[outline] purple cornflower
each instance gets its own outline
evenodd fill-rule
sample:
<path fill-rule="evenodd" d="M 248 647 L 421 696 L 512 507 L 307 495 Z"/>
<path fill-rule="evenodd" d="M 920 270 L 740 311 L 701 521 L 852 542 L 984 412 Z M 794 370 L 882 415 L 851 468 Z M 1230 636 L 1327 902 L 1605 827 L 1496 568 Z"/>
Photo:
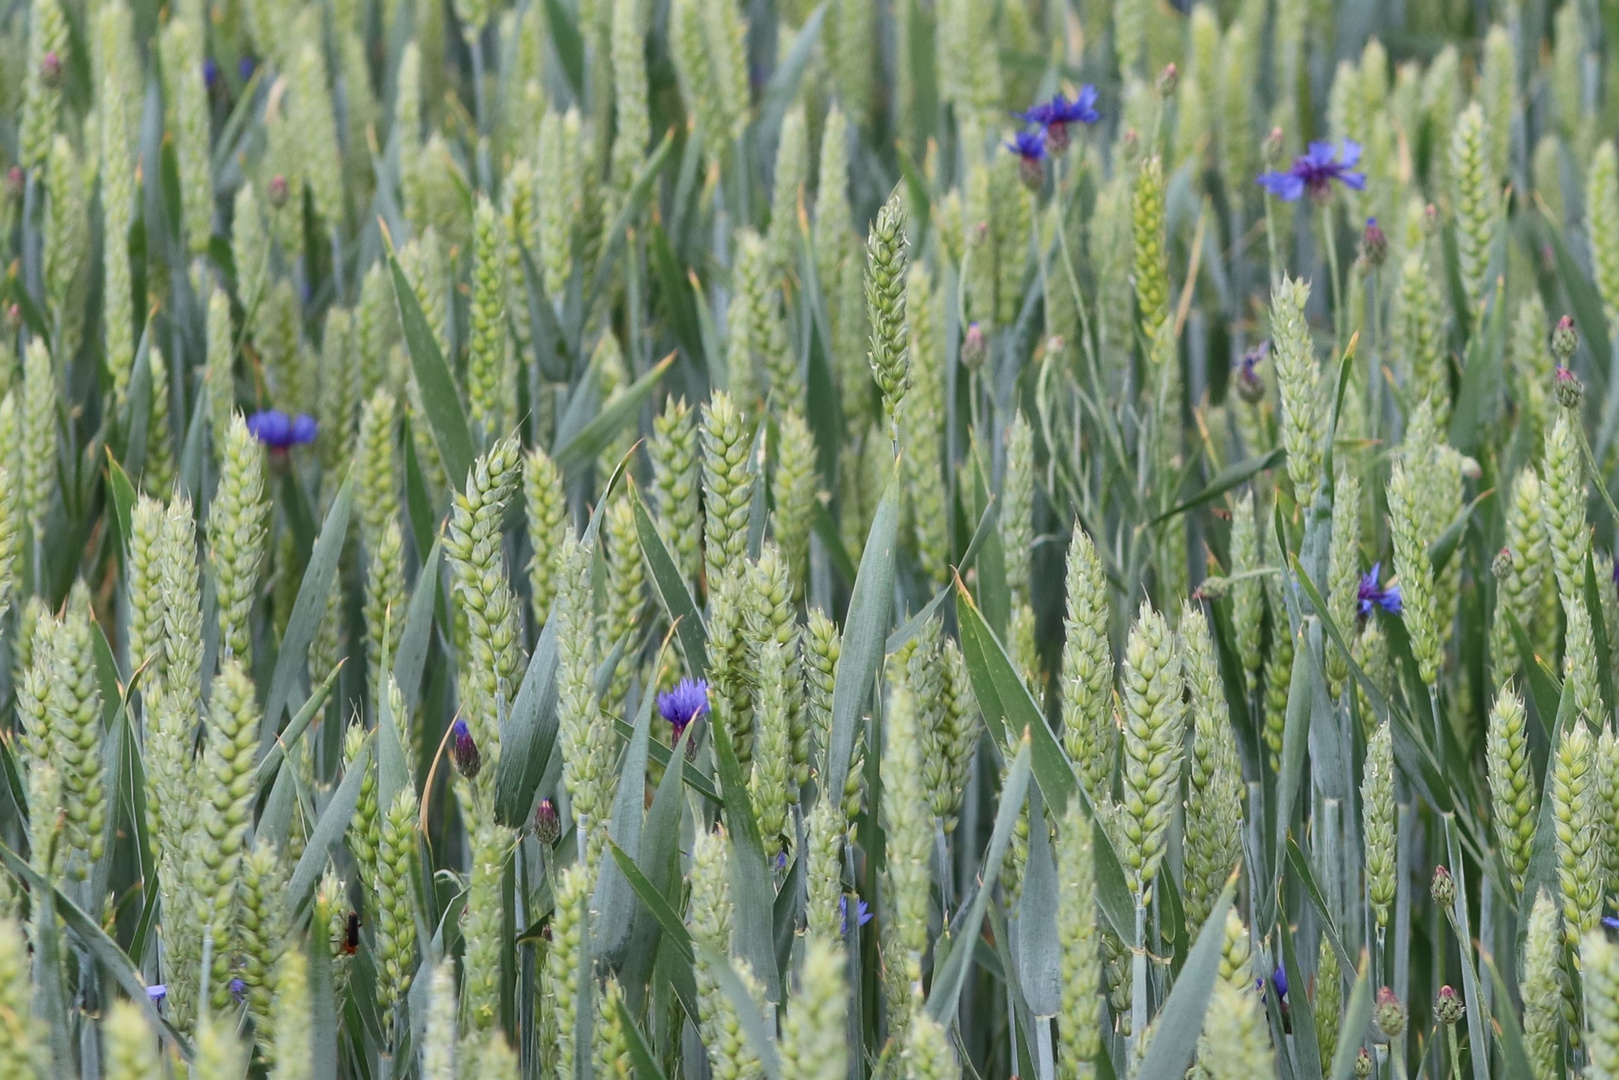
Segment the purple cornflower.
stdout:
<path fill-rule="evenodd" d="M 1335 150 L 1332 144 L 1324 142 L 1311 142 L 1306 153 L 1296 159 L 1288 171 L 1263 173 L 1257 182 L 1272 194 L 1286 201 L 1295 201 L 1308 192 L 1313 201 L 1322 202 L 1331 197 L 1331 181 L 1336 180 L 1355 190 L 1363 190 L 1365 183 L 1365 173 L 1350 170 L 1359 162 L 1361 146 L 1352 140 L 1344 139 Z"/>
<path fill-rule="evenodd" d="M 214 88 L 218 82 L 220 73 L 219 65 L 214 58 L 210 57 L 204 60 L 203 67 L 203 73 L 206 87 Z"/>
<path fill-rule="evenodd" d="M 1095 124 L 1101 117 L 1094 107 L 1098 93 L 1093 85 L 1085 84 L 1079 91 L 1074 101 L 1070 101 L 1060 92 L 1048 102 L 1037 104 L 1023 114 L 1015 114 L 1027 122 L 1044 127 L 1051 152 L 1057 154 L 1064 153 L 1070 142 L 1067 126 L 1074 123 Z"/>
<path fill-rule="evenodd" d="M 154 1003 L 162 1002 L 166 998 L 167 992 L 167 988 L 165 984 L 154 984 L 146 987 L 146 992 L 150 1001 Z"/>
<path fill-rule="evenodd" d="M 245 1001 L 247 994 L 247 987 L 243 979 L 236 977 L 231 979 L 228 985 L 229 992 L 238 1003 Z"/>
<path fill-rule="evenodd" d="M 1032 190 L 1038 190 L 1042 184 L 1044 176 L 1043 163 L 1047 153 L 1045 131 L 1036 130 L 1019 132 L 1012 142 L 1005 144 L 1007 148 L 1019 156 L 1020 176 L 1025 186 Z"/>
<path fill-rule="evenodd" d="M 452 754 L 456 768 L 466 779 L 473 780 L 481 769 L 481 756 L 465 720 L 458 717 L 452 727 Z"/>
<path fill-rule="evenodd" d="M 1239 362 L 1236 378 L 1238 395 L 1247 403 L 1256 404 L 1264 400 L 1266 393 L 1266 387 L 1257 370 L 1257 365 L 1267 357 L 1271 342 L 1267 340 L 1245 353 Z"/>
<path fill-rule="evenodd" d="M 256 71 L 257 63 L 253 57 L 249 56 L 242 56 L 238 62 L 238 73 L 239 77 L 244 83 L 249 80 Z"/>
<path fill-rule="evenodd" d="M 873 916 L 864 900 L 856 897 L 856 927 L 862 927 L 869 923 Z M 849 911 L 848 902 L 849 897 L 846 893 L 840 900 L 840 913 L 843 935 L 847 936 L 850 930 L 848 918 Z"/>
<path fill-rule="evenodd" d="M 705 680 L 682 679 L 672 690 L 659 694 L 657 703 L 661 716 L 671 725 L 673 741 L 677 744 L 688 725 L 709 711 L 708 690 Z"/>
<path fill-rule="evenodd" d="M 1601 920 L 1601 924 L 1606 928 L 1612 930 L 1619 930 L 1619 917 L 1609 916 L 1604 916 Z"/>
<path fill-rule="evenodd" d="M 1271 984 L 1277 995 L 1278 999 L 1285 999 L 1288 992 L 1288 978 L 1283 964 L 1278 963 L 1270 980 Z M 1256 989 L 1263 991 L 1265 979 L 1256 980 Z"/>
<path fill-rule="evenodd" d="M 1369 618 L 1375 605 L 1390 614 L 1400 614 L 1402 609 L 1399 585 L 1379 586 L 1381 563 L 1377 562 L 1360 580 L 1357 605 L 1359 614 L 1362 619 Z"/>
<path fill-rule="evenodd" d="M 306 414 L 300 414 L 294 417 L 278 409 L 271 409 L 258 412 L 247 418 L 247 428 L 262 443 L 273 450 L 286 451 L 292 446 L 310 443 L 316 438 L 317 424 L 313 417 Z"/>

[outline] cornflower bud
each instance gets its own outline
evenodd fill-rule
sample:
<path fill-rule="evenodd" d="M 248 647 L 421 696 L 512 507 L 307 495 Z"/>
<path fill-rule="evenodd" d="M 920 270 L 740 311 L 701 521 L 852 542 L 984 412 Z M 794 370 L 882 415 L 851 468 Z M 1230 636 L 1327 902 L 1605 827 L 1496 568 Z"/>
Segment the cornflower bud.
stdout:
<path fill-rule="evenodd" d="M 1560 317 L 1549 339 L 1549 348 L 1557 367 L 1565 367 L 1573 356 L 1578 347 L 1579 341 L 1578 331 L 1572 317 L 1566 314 Z"/>
<path fill-rule="evenodd" d="M 968 324 L 961 347 L 961 362 L 972 371 L 981 367 L 987 358 L 987 340 L 983 329 L 977 321 Z"/>
<path fill-rule="evenodd" d="M 1430 894 L 1434 903 L 1442 909 L 1451 909 L 1456 901 L 1456 889 L 1454 880 L 1445 866 L 1441 865 L 1436 868 L 1430 887 Z"/>
<path fill-rule="evenodd" d="M 1443 985 L 1438 992 L 1434 1008 L 1434 1016 L 1437 1021 L 1448 1026 L 1453 1026 L 1465 1016 L 1465 1004 L 1451 985 Z"/>
<path fill-rule="evenodd" d="M 1178 69 L 1176 63 L 1170 62 L 1162 70 L 1157 78 L 1156 87 L 1160 97 L 1167 99 L 1174 95 L 1178 85 Z"/>
<path fill-rule="evenodd" d="M 1362 236 L 1362 252 L 1367 264 L 1375 269 L 1381 267 L 1387 259 L 1388 249 L 1388 239 L 1374 216 L 1367 219 Z"/>
<path fill-rule="evenodd" d="M 1268 167 L 1272 167 L 1281 161 L 1285 144 L 1285 134 L 1281 126 L 1274 126 L 1261 142 L 1261 155 L 1263 163 Z"/>
<path fill-rule="evenodd" d="M 1373 1014 L 1373 1021 L 1377 1032 L 1387 1041 L 1392 1041 L 1400 1036 L 1405 1030 L 1407 1018 L 1405 1009 L 1391 988 L 1384 986 L 1377 991 Z"/>
<path fill-rule="evenodd" d="M 549 797 L 541 799 L 536 809 L 534 817 L 534 831 L 537 840 L 548 847 L 554 846 L 561 836 L 560 818 L 554 800 Z"/>
<path fill-rule="evenodd" d="M 1577 410 L 1583 399 L 1584 389 L 1582 381 L 1570 368 L 1560 365 L 1555 370 L 1553 383 L 1554 395 L 1559 404 L 1566 410 Z"/>
<path fill-rule="evenodd" d="M 1365 1080 L 1372 1075 L 1374 1064 L 1373 1060 L 1369 1052 L 1365 1047 L 1361 1047 L 1357 1052 L 1352 1068 L 1355 1076 L 1360 1080 Z"/>
<path fill-rule="evenodd" d="M 452 726 L 452 752 L 454 764 L 463 777 L 469 781 L 475 779 L 481 768 L 481 756 L 465 719 L 457 718 Z"/>
<path fill-rule="evenodd" d="M 272 176 L 267 184 L 266 193 L 267 201 L 272 208 L 278 210 L 284 207 L 288 203 L 290 191 L 288 180 L 284 174 L 278 173 Z"/>

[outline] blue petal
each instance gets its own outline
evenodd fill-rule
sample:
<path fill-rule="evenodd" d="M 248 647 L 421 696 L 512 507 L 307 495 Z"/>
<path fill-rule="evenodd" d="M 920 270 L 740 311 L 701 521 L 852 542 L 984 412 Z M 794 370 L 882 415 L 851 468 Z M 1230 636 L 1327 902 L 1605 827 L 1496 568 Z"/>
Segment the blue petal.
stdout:
<path fill-rule="evenodd" d="M 1335 153 L 1333 146 L 1326 142 L 1310 142 L 1306 152 L 1299 160 L 1313 166 L 1318 167 L 1328 165 L 1333 161 Z"/>
<path fill-rule="evenodd" d="M 1345 167 L 1352 167 L 1357 164 L 1361 156 L 1362 148 L 1358 142 L 1350 139 L 1344 139 L 1341 144 L 1339 162 Z"/>
<path fill-rule="evenodd" d="M 1261 174 L 1257 182 L 1277 197 L 1285 201 L 1295 201 L 1303 195 L 1305 187 L 1303 179 L 1290 173 L 1272 173 Z"/>
<path fill-rule="evenodd" d="M 1364 173 L 1360 172 L 1344 172 L 1339 177 L 1346 186 L 1358 191 L 1364 189 L 1366 178 Z"/>

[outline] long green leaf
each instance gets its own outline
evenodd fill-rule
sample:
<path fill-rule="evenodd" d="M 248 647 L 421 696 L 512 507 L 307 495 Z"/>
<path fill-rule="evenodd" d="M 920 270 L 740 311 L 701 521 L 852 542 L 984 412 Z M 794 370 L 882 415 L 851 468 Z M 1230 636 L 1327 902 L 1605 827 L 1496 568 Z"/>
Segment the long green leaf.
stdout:
<path fill-rule="evenodd" d="M 497 820 L 514 828 L 524 825 L 554 749 L 558 720 L 556 710 L 557 696 L 556 675 L 558 663 L 557 646 L 558 620 L 548 617 L 509 712 L 502 738 L 502 752 L 496 766 L 495 805 Z"/>
<path fill-rule="evenodd" d="M 949 951 L 942 965 L 937 965 L 926 1006 L 929 1015 L 942 1024 L 948 1024 L 955 1012 L 979 936 L 988 903 L 1027 795 L 1031 771 L 1031 750 L 1026 737 L 1008 772 L 1004 783 L 988 850 L 982 862 L 981 880 L 968 911 L 940 940 L 941 946 L 949 940 Z"/>
<path fill-rule="evenodd" d="M 830 743 L 828 754 L 828 791 L 842 791 L 847 774 L 858 721 L 873 687 L 889 628 L 900 508 L 899 482 L 902 470 L 895 470 L 873 519 L 854 584 L 843 634 L 843 648 L 834 686 Z"/>
<path fill-rule="evenodd" d="M 453 377 L 423 312 L 414 290 L 399 264 L 397 256 L 390 251 L 388 258 L 397 306 L 404 332 L 406 346 L 421 393 L 423 406 L 451 486 L 459 491 L 473 464 L 475 455 L 467 422 Z"/>
<path fill-rule="evenodd" d="M 765 986 L 772 1000 L 779 1000 L 779 978 L 775 955 L 772 918 L 773 896 L 771 877 L 749 793 L 728 732 L 723 724 L 711 723 L 709 727 L 732 849 L 730 865 L 732 894 L 735 917 L 734 931 L 737 951 L 751 965 L 754 976 Z"/>
<path fill-rule="evenodd" d="M 1340 1026 L 1336 1049 L 1331 1065 L 1330 1080 L 1349 1080 L 1353 1075 L 1354 1065 L 1369 1025 L 1372 1012 L 1372 994 L 1369 976 L 1369 963 L 1363 951 L 1356 979 Z M 1516 1076 L 1528 1076 L 1528 1072 L 1512 1074 Z"/>
<path fill-rule="evenodd" d="M 282 638 L 260 733 L 261 755 L 267 752 L 278 728 L 281 715 L 291 699 L 317 626 L 324 614 L 327 594 L 332 586 L 346 537 L 353 500 L 353 479 L 346 477 L 329 511 L 305 571 L 286 630 Z"/>
<path fill-rule="evenodd" d="M 643 376 L 606 403 L 599 413 L 565 443 L 556 448 L 553 455 L 558 469 L 568 472 L 593 462 L 609 445 L 625 423 L 635 416 L 674 361 L 676 354 L 671 353 Z"/>
<path fill-rule="evenodd" d="M 284 730 L 275 735 L 269 747 L 263 751 L 255 768 L 254 787 L 260 789 L 268 782 L 285 756 L 298 742 L 329 698 L 343 669 L 344 664 L 341 660 L 318 688 L 308 698 Z"/>
<path fill-rule="evenodd" d="M 435 539 L 417 577 L 417 583 L 404 615 L 403 630 L 397 640 L 393 671 L 409 712 L 420 703 L 421 682 L 430 645 L 442 562 L 442 545 Z"/>
<path fill-rule="evenodd" d="M 344 836 L 357 803 L 373 747 L 373 735 L 368 734 L 346 771 L 344 777 L 319 817 L 290 880 L 287 893 L 289 910 L 301 910 L 321 878 L 332 849 Z"/>
<path fill-rule="evenodd" d="M 1226 885 L 1201 930 L 1190 954 L 1169 996 L 1154 1022 L 1155 1033 L 1136 1075 L 1137 1080 L 1182 1080 L 1193 1059 L 1221 960 L 1226 914 L 1231 906 L 1235 885 L 1235 876 Z"/>
<path fill-rule="evenodd" d="M 1055 815 L 1064 811 L 1068 799 L 1077 793 L 1092 821 L 1099 902 L 1111 928 L 1124 940 L 1132 940 L 1134 927 L 1134 907 L 1120 861 L 1089 796 L 1074 778 L 1072 767 L 982 615 L 964 588 L 958 594 L 957 613 L 964 659 L 979 707 L 1003 746 L 1007 729 L 1026 732 L 1031 738 L 1032 766 L 1043 796 Z"/>
<path fill-rule="evenodd" d="M 695 603 L 684 579 L 647 511 L 638 489 L 632 487 L 638 541 L 651 578 L 653 589 L 668 619 L 674 628 L 692 678 L 701 679 L 706 676 L 706 632 Z"/>

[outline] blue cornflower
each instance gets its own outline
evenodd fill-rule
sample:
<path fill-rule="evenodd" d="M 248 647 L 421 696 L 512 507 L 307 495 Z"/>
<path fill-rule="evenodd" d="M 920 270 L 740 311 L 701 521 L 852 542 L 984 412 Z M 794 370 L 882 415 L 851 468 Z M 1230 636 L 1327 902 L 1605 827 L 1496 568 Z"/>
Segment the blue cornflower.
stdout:
<path fill-rule="evenodd" d="M 204 60 L 203 71 L 205 85 L 211 89 L 215 87 L 219 81 L 220 71 L 217 61 L 210 56 Z"/>
<path fill-rule="evenodd" d="M 1043 130 L 1018 132 L 1012 142 L 1005 144 L 1007 148 L 1019 156 L 1020 176 L 1025 186 L 1033 190 L 1038 190 L 1044 181 L 1043 164 L 1047 154 L 1046 135 Z"/>
<path fill-rule="evenodd" d="M 167 988 L 165 984 L 152 984 L 145 989 L 149 1000 L 155 1003 L 161 1002 L 166 998 L 167 992 Z"/>
<path fill-rule="evenodd" d="M 258 412 L 247 418 L 247 428 L 258 440 L 273 450 L 284 451 L 293 446 L 311 443 L 317 435 L 317 424 L 313 417 L 306 414 L 300 414 L 294 417 L 278 409 L 271 409 Z"/>
<path fill-rule="evenodd" d="M 856 927 L 862 927 L 868 924 L 873 916 L 864 900 L 856 897 Z M 847 936 L 850 930 L 848 918 L 848 897 L 846 893 L 840 900 L 839 905 L 843 936 Z"/>
<path fill-rule="evenodd" d="M 1357 605 L 1360 618 L 1369 618 L 1375 605 L 1390 614 L 1400 614 L 1402 609 L 1400 590 L 1398 585 L 1379 586 L 1381 562 L 1377 562 L 1360 580 Z"/>
<path fill-rule="evenodd" d="M 677 743 L 688 725 L 709 711 L 708 690 L 705 680 L 682 679 L 672 690 L 659 694 L 657 703 L 661 716 L 672 726 L 672 740 Z"/>
<path fill-rule="evenodd" d="M 238 73 L 239 77 L 244 83 L 250 79 L 255 72 L 257 67 L 257 62 L 252 56 L 242 56 L 238 62 Z"/>
<path fill-rule="evenodd" d="M 1267 357 L 1271 342 L 1267 340 L 1244 353 L 1239 362 L 1236 377 L 1236 390 L 1243 400 L 1251 404 L 1256 404 L 1264 400 L 1266 393 L 1266 387 L 1256 367 Z"/>
<path fill-rule="evenodd" d="M 1288 171 L 1264 173 L 1258 179 L 1258 183 L 1272 194 L 1286 201 L 1296 201 L 1307 192 L 1315 202 L 1325 201 L 1331 194 L 1331 182 L 1336 180 L 1355 190 L 1363 190 L 1365 183 L 1365 173 L 1350 170 L 1359 162 L 1361 146 L 1352 140 L 1344 139 L 1335 150 L 1332 144 L 1324 142 L 1311 142 L 1306 153 L 1296 159 Z"/>
<path fill-rule="evenodd" d="M 465 719 L 457 718 L 452 726 L 452 755 L 457 769 L 466 779 L 473 780 L 481 769 L 481 756 Z"/>
<path fill-rule="evenodd" d="M 1027 122 L 1045 128 L 1050 150 L 1057 155 L 1063 153 L 1069 145 L 1068 125 L 1077 123 L 1094 124 L 1100 119 L 1100 114 L 1094 107 L 1097 97 L 1096 87 L 1087 83 L 1079 91 L 1074 101 L 1070 101 L 1060 92 L 1048 102 L 1037 104 L 1023 114 L 1015 114 Z"/>
<path fill-rule="evenodd" d="M 229 991 L 234 999 L 239 1003 L 245 1001 L 247 994 L 247 987 L 244 980 L 239 977 L 231 978 L 228 987 Z"/>
<path fill-rule="evenodd" d="M 1619 917 L 1609 916 L 1604 916 L 1601 920 L 1601 924 L 1606 928 L 1612 930 L 1619 930 Z"/>
<path fill-rule="evenodd" d="M 1284 965 L 1278 962 L 1270 981 L 1279 999 L 1285 999 L 1288 992 L 1288 980 Z M 1256 980 L 1256 989 L 1263 991 L 1265 979 Z"/>

